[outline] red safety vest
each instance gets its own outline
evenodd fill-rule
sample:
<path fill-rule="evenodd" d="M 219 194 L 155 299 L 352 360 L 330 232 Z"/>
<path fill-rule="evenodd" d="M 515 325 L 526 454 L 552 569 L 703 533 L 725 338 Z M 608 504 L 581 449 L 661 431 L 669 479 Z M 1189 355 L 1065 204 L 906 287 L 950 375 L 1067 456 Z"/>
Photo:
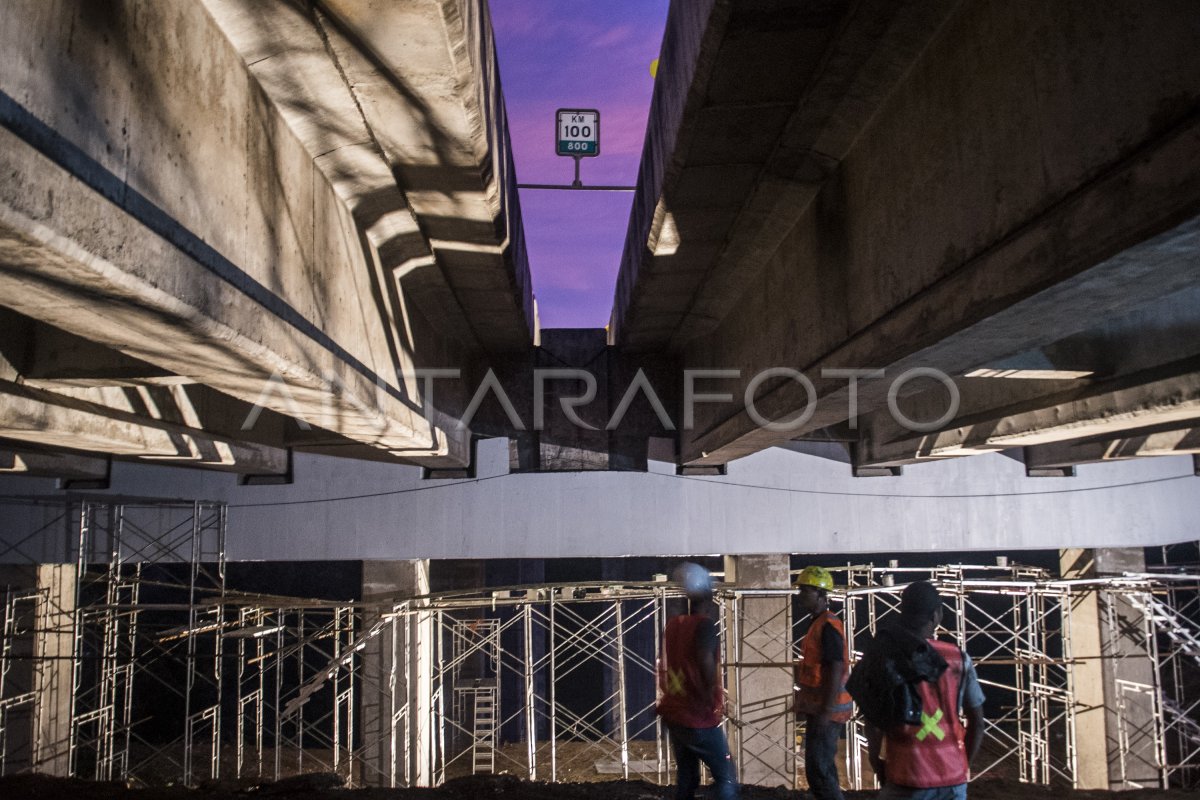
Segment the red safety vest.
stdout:
<path fill-rule="evenodd" d="M 663 651 L 658 664 L 658 699 L 656 707 L 659 715 L 668 723 L 689 728 L 711 728 L 721 723 L 724 695 L 719 679 L 711 695 L 707 696 L 702 690 L 701 672 L 696 657 L 696 632 L 702 622 L 709 621 L 708 617 L 698 614 L 675 616 L 667 622 L 663 642 Z"/>
<path fill-rule="evenodd" d="M 936 684 L 923 680 L 916 687 L 922 702 L 922 726 L 905 726 L 887 734 L 886 773 L 887 781 L 906 787 L 925 788 L 953 786 L 969 781 L 969 768 L 965 745 L 965 729 L 959 716 L 958 697 L 963 674 L 963 652 L 954 644 L 930 639 L 930 643 L 949 665 Z"/>
<path fill-rule="evenodd" d="M 822 631 L 825 625 L 830 625 L 841 635 L 843 650 L 843 663 L 845 670 L 849 667 L 848 650 L 843 623 L 832 612 L 826 611 L 813 620 L 802 643 L 801 660 L 795 666 L 795 708 L 798 715 L 818 715 L 824 713 L 826 704 L 825 692 L 823 688 Z M 836 704 L 829 718 L 834 722 L 846 722 L 852 716 L 853 702 L 845 687 L 843 683 L 837 696 Z"/>

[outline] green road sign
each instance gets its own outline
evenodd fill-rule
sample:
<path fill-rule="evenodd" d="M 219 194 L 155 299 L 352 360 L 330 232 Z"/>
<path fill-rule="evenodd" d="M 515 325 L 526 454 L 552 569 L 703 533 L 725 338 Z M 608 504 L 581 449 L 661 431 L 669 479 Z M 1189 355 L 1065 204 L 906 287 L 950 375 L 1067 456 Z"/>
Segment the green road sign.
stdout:
<path fill-rule="evenodd" d="M 599 156 L 599 137 L 600 115 L 597 109 L 559 109 L 556 113 L 556 152 L 558 156 L 586 157 Z"/>

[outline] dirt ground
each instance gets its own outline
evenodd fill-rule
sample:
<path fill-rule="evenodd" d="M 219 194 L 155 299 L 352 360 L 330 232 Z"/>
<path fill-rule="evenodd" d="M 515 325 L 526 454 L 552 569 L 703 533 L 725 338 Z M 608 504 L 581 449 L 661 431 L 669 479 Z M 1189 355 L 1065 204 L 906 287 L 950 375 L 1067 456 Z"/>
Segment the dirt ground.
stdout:
<path fill-rule="evenodd" d="M 100 783 L 28 775 L 0 778 L 0 798 L 8 800 L 246 800 L 259 797 L 282 800 L 668 800 L 670 789 L 643 782 L 621 781 L 555 784 L 526 782 L 511 776 L 478 776 L 455 779 L 436 789 L 342 789 L 337 775 L 309 774 L 287 779 L 274 784 L 230 783 L 193 789 L 179 787 L 131 789 L 117 783 Z M 1057 800 L 1177 800 L 1200 797 L 1198 793 L 1181 790 L 1140 790 L 1118 793 L 1095 791 L 1074 791 L 1030 786 L 1003 780 L 980 780 L 971 785 L 971 800 L 1008 800 L 1012 798 L 1041 798 Z M 808 793 L 748 786 L 743 788 L 742 800 L 801 800 L 811 797 Z M 873 796 L 874 792 L 849 792 L 846 798 L 864 800 Z"/>

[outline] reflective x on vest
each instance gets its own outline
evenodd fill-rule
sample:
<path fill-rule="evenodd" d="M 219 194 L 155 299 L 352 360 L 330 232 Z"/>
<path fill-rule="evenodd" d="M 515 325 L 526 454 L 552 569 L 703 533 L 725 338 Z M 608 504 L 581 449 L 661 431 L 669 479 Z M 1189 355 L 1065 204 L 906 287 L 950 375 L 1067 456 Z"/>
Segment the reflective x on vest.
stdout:
<path fill-rule="evenodd" d="M 683 681 L 684 675 L 681 670 L 668 670 L 667 679 L 668 684 L 667 689 L 668 693 L 674 695 L 682 695 L 686 692 Z"/>
<path fill-rule="evenodd" d="M 922 728 L 916 735 L 917 741 L 923 741 L 931 732 L 938 741 L 944 740 L 946 733 L 938 724 L 944 715 L 942 709 L 938 708 L 934 715 L 930 716 L 922 712 L 921 716 L 922 724 Z"/>

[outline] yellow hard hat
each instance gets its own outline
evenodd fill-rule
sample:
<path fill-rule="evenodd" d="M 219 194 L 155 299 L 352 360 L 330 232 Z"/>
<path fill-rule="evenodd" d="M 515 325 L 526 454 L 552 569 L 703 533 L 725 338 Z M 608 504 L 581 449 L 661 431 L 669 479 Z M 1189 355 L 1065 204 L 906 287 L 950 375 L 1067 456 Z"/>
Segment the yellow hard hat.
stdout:
<path fill-rule="evenodd" d="M 795 583 L 797 587 L 802 586 L 812 586 L 827 591 L 831 591 L 834 587 L 834 582 L 831 573 L 825 568 L 818 566 L 808 566 L 802 570 L 796 579 Z"/>

